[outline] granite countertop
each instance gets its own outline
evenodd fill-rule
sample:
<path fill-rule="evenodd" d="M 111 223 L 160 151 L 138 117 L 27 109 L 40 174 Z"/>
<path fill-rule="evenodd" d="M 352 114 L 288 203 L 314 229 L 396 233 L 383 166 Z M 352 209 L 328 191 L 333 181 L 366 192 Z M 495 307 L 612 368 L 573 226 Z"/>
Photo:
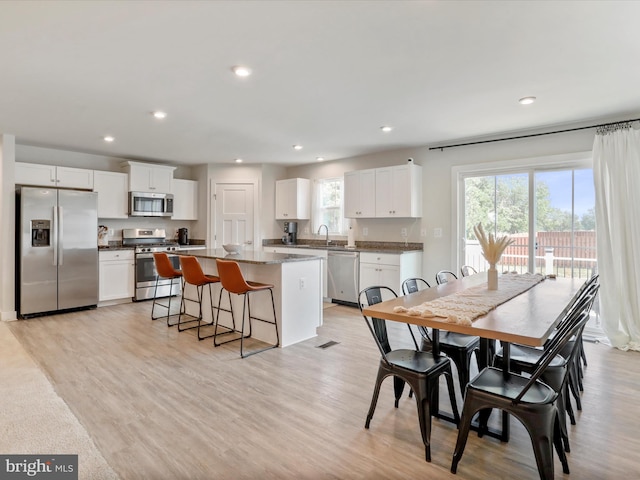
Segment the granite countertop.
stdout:
<path fill-rule="evenodd" d="M 345 242 L 333 242 L 328 246 L 323 242 L 308 242 L 303 239 L 300 243 L 293 245 L 287 245 L 276 242 L 266 242 L 262 245 L 272 247 L 279 247 L 300 249 L 302 255 L 305 249 L 310 249 L 334 251 L 354 252 L 384 253 L 399 254 L 413 252 L 423 252 L 423 244 L 419 243 L 389 242 L 357 242 L 355 247 L 347 247 Z"/>
<path fill-rule="evenodd" d="M 310 261 L 308 260 L 322 259 L 322 257 L 315 255 L 294 254 L 296 255 L 273 253 L 251 250 L 245 250 L 237 254 L 229 254 L 222 248 L 217 249 L 196 249 L 175 251 L 179 255 L 191 255 L 200 258 L 233 260 L 239 263 L 260 264 L 279 264 L 291 262 Z"/>

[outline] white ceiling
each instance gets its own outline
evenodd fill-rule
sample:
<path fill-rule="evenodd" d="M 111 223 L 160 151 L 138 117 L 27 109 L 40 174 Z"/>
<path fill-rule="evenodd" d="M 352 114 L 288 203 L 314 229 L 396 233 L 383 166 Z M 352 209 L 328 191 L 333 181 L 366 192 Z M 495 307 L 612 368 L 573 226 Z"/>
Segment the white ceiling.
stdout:
<path fill-rule="evenodd" d="M 384 150 L 428 145 L 640 112 L 640 2 L 412 1 L 93 1 L 0 1 L 0 132 L 16 135 L 16 143 L 123 157 L 184 164 L 227 163 L 238 157 L 249 163 L 305 164 L 321 156 L 331 160 Z M 243 80 L 234 76 L 230 68 L 238 63 L 252 67 L 253 75 Z M 516 100 L 531 94 L 539 100 L 526 108 Z M 160 122 L 150 115 L 156 109 L 167 111 L 168 117 Z M 388 135 L 379 131 L 382 124 L 395 127 Z M 110 145 L 101 139 L 107 133 L 116 137 Z M 305 147 L 299 152 L 291 148 L 297 142 Z"/>

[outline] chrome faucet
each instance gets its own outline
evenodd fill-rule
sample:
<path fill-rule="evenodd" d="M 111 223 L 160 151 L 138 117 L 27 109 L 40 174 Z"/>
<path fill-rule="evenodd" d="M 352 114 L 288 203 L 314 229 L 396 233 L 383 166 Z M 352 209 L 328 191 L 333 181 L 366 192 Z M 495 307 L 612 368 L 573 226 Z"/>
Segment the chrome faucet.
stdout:
<path fill-rule="evenodd" d="M 317 233 L 319 236 L 322 228 L 323 227 L 324 227 L 326 232 L 326 244 L 328 247 L 330 243 L 329 236 L 328 226 L 326 224 L 322 224 L 318 229 Z"/>

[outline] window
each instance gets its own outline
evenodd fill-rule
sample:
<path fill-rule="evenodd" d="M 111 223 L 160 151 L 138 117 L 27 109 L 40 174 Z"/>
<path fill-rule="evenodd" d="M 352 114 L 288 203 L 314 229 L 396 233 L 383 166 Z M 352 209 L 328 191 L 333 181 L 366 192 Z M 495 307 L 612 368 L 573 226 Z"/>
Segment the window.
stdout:
<path fill-rule="evenodd" d="M 323 224 L 327 225 L 330 234 L 339 235 L 345 234 L 345 230 L 343 212 L 343 178 L 336 178 L 320 179 L 315 181 L 315 198 L 313 215 L 314 221 L 314 232 Z"/>

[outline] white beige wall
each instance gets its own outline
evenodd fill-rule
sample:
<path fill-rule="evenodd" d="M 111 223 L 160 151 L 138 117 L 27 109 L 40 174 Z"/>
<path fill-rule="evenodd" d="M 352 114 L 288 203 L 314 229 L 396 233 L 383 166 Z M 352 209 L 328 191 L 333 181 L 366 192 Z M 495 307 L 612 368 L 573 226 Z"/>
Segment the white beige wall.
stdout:
<path fill-rule="evenodd" d="M 0 268 L 0 320 L 16 320 L 15 293 L 15 183 L 15 136 L 6 134 L 0 134 Z"/>

